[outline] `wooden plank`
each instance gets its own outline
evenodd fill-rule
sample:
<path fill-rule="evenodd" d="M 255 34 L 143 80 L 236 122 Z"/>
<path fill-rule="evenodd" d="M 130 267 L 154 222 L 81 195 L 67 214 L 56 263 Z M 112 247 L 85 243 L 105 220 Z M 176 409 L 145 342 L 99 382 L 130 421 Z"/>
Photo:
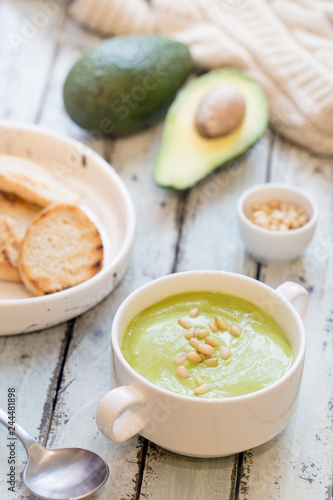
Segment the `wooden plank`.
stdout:
<path fill-rule="evenodd" d="M 332 160 L 319 158 L 297 148 L 281 140 L 277 140 L 273 151 L 271 177 L 273 181 L 285 182 L 302 187 L 316 199 L 320 210 L 320 218 L 314 239 L 302 257 L 288 264 L 276 266 L 263 266 L 260 278 L 274 288 L 285 280 L 293 280 L 306 287 L 310 293 L 310 303 L 304 322 L 307 333 L 307 353 L 298 409 L 290 424 L 272 441 L 245 454 L 240 479 L 239 500 L 289 499 L 298 500 L 322 499 L 328 500 L 332 498 L 333 443 L 332 434 L 332 390 L 333 384 L 332 361 L 332 324 L 333 320 L 332 301 L 333 290 L 332 279 L 332 231 L 333 227 L 332 206 L 333 182 Z"/>
<path fill-rule="evenodd" d="M 112 365 L 110 369 L 110 331 L 112 318 L 116 309 L 128 294 L 142 284 L 158 276 L 169 272 L 173 264 L 175 243 L 178 235 L 175 219 L 177 200 L 173 193 L 163 193 L 163 199 L 168 209 L 161 202 L 161 191 L 152 185 L 150 164 L 155 152 L 149 147 L 160 133 L 158 127 L 149 131 L 117 142 L 114 147 L 113 162 L 127 183 L 136 207 L 138 222 L 137 244 L 134 250 L 131 266 L 121 285 L 101 304 L 77 320 L 66 364 L 54 420 L 52 424 L 50 442 L 52 446 L 79 445 L 98 451 L 106 458 L 110 466 L 111 478 L 96 498 L 110 498 L 119 499 L 135 497 L 141 462 L 141 446 L 137 436 L 124 444 L 116 444 L 109 441 L 99 432 L 95 424 L 95 414 L 98 402 L 110 387 L 110 370 L 113 377 Z M 163 223 L 165 228 L 159 237 L 166 242 L 162 258 L 160 247 L 154 243 L 156 232 L 150 229 L 160 227 Z M 112 386 L 117 385 L 112 377 Z"/>
<path fill-rule="evenodd" d="M 269 132 L 242 158 L 238 159 L 225 169 L 221 169 L 190 190 L 184 208 L 184 217 L 179 244 L 178 258 L 175 267 L 176 271 L 199 269 L 213 269 L 244 273 L 255 277 L 257 272 L 257 264 L 247 257 L 238 233 L 236 207 L 238 198 L 245 189 L 257 183 L 265 182 L 267 173 L 272 136 Z M 146 458 L 140 498 L 154 498 L 180 500 L 187 498 L 201 499 L 206 498 L 225 500 L 235 497 L 238 457 L 234 456 L 207 460 L 174 455 L 149 443 Z"/>
<path fill-rule="evenodd" d="M 66 338 L 63 324 L 43 332 L 38 332 L 25 335 L 5 337 L 0 337 L 0 404 L 7 412 L 7 397 L 9 388 L 14 388 L 16 397 L 16 421 L 22 425 L 31 435 L 41 443 L 48 428 L 48 418 L 52 410 L 52 403 L 56 388 L 56 383 L 62 360 L 66 343 Z M 26 454 L 22 445 L 17 441 L 15 448 L 16 483 L 15 494 L 9 491 L 6 476 L 9 472 L 7 440 L 8 434 L 5 428 L 1 428 L 0 465 L 1 472 L 0 477 L 0 495 L 2 500 L 16 500 L 21 494 L 24 499 L 27 491 L 22 482 L 21 476 L 26 460 Z"/>
<path fill-rule="evenodd" d="M 170 272 L 173 266 L 174 254 L 178 233 L 176 214 L 178 198 L 174 193 L 162 191 L 154 185 L 151 172 L 161 130 L 161 125 L 136 135 L 116 142 L 99 140 L 98 135 L 92 136 L 79 129 L 64 113 L 60 88 L 70 67 L 82 52 L 97 42 L 96 37 L 90 34 L 80 35 L 79 29 L 68 20 L 63 37 L 64 44 L 59 49 L 47 91 L 44 107 L 40 115 L 41 124 L 68 134 L 81 140 L 108 159 L 112 153 L 112 164 L 122 177 L 130 191 L 136 208 L 137 218 L 137 237 L 131 265 L 122 283 L 115 292 L 101 304 L 77 320 L 70 346 L 50 434 L 49 445 L 53 447 L 66 446 L 81 446 L 96 450 L 106 458 L 110 466 L 111 478 L 96 498 L 130 498 L 135 497 L 140 468 L 142 445 L 137 436 L 123 444 L 115 444 L 107 440 L 98 430 L 95 423 L 95 415 L 97 404 L 110 387 L 110 340 L 109 335 L 112 318 L 116 309 L 128 294 L 142 284 L 158 276 Z M 161 246 L 156 245 L 156 232 Z"/>
<path fill-rule="evenodd" d="M 28 2 L 15 0 L 2 2 L 0 22 L 1 51 L 0 66 L 0 117 L 33 122 L 40 107 L 59 33 L 63 21 L 64 9 L 58 5 L 56 12 L 48 17 L 43 16 L 41 5 L 37 0 Z M 4 337 L 0 338 L 0 403 L 6 410 L 7 404 L 7 392 L 9 387 L 14 387 L 17 396 L 16 411 L 16 418 L 39 442 L 43 442 L 44 436 L 47 432 L 49 415 L 52 414 L 52 402 L 56 391 L 58 377 L 62 362 L 66 345 L 66 324 L 45 331 L 27 335 Z M 23 448 L 18 442 L 15 451 L 17 485 L 15 493 L 8 491 L 6 482 L 8 470 L 8 449 L 0 446 L 0 460 L 1 466 L 0 485 L 1 499 L 6 500 L 22 499 L 31 497 L 23 485 L 21 475 L 27 456 Z M 6 439 L 8 433 L 2 429 L 2 438 Z"/>
<path fill-rule="evenodd" d="M 178 500 L 189 499 L 198 500 L 209 499 L 227 499 L 232 498 L 233 491 L 231 488 L 230 477 L 237 469 L 237 455 L 230 457 L 210 459 L 204 459 L 185 457 L 168 452 L 150 443 L 147 450 L 145 469 L 141 490 L 140 498 L 151 499 L 159 498 L 161 500 Z"/>
<path fill-rule="evenodd" d="M 0 30 L 1 62 L 0 94 L 2 98 L 0 102 L 0 117 L 24 121 L 34 121 L 38 114 L 53 55 L 56 48 L 61 31 L 65 13 L 65 9 L 57 2 L 41 2 L 34 0 L 27 2 L 23 0 L 5 0 L 1 7 Z"/>
<path fill-rule="evenodd" d="M 266 181 L 272 135 L 269 130 L 264 137 L 245 155 L 235 160 L 228 166 L 217 171 L 197 185 L 193 187 L 189 194 L 185 210 L 185 217 L 181 241 L 177 270 L 213 269 L 244 273 L 255 277 L 258 265 L 248 258 L 238 232 L 237 215 L 237 200 L 244 190 L 252 186 Z"/>
<path fill-rule="evenodd" d="M 182 195 L 169 190 L 160 189 L 154 182 L 152 173 L 153 165 L 160 141 L 161 129 L 164 124 L 160 123 L 153 128 L 125 139 L 121 139 L 116 142 L 112 157 L 112 164 L 124 181 L 130 192 L 135 206 L 137 219 L 136 242 L 130 270 L 129 287 L 130 292 L 151 280 L 171 272 L 174 266 L 174 258 L 180 229 L 178 216 L 179 210 L 179 205 L 182 201 Z"/>
<path fill-rule="evenodd" d="M 110 479 L 105 486 L 94 498 L 132 498 L 135 491 L 141 453 L 137 437 L 118 445 L 114 445 L 101 434 L 96 426 L 95 415 L 98 402 L 109 389 L 110 385 L 110 365 L 109 334 L 111 323 L 110 314 L 114 312 L 114 308 L 117 302 L 110 297 L 101 304 L 77 320 L 65 365 L 59 394 L 52 422 L 48 444 L 51 448 L 66 447 L 83 447 L 97 452 L 106 459 L 110 467 Z"/>

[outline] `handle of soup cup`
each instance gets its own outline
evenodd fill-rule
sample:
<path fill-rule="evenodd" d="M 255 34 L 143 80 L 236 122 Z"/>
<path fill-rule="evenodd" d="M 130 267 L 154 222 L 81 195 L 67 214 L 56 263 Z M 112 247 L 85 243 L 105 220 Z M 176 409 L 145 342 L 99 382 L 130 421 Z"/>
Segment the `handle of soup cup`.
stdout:
<path fill-rule="evenodd" d="M 297 283 L 288 281 L 283 283 L 275 289 L 277 293 L 287 299 L 293 306 L 299 314 L 302 319 L 307 309 L 309 299 L 309 295 L 306 289 Z"/>
<path fill-rule="evenodd" d="M 98 406 L 96 416 L 96 421 L 99 428 L 105 436 L 116 442 L 121 442 L 126 440 L 133 436 L 144 428 L 144 422 L 140 416 L 134 411 L 128 410 L 132 406 L 145 406 L 146 400 L 142 393 L 132 386 L 121 386 L 110 391 L 103 397 Z"/>

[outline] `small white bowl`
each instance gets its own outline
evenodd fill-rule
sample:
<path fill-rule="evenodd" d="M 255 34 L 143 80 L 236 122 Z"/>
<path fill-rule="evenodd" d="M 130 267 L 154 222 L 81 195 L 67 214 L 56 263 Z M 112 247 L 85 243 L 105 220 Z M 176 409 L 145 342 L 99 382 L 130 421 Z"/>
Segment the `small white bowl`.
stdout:
<path fill-rule="evenodd" d="M 278 183 L 268 183 L 255 186 L 245 191 L 239 200 L 237 208 L 239 229 L 241 237 L 250 255 L 256 260 L 263 263 L 279 263 L 289 261 L 299 257 L 305 249 L 311 240 L 314 232 L 318 216 L 318 208 L 312 197 L 304 191 L 300 189 L 289 185 Z M 263 228 L 251 222 L 248 217 L 250 216 L 254 203 L 265 204 L 273 200 L 277 200 L 301 206 L 308 216 L 309 220 L 305 225 L 299 228 L 285 231 L 274 231 Z"/>

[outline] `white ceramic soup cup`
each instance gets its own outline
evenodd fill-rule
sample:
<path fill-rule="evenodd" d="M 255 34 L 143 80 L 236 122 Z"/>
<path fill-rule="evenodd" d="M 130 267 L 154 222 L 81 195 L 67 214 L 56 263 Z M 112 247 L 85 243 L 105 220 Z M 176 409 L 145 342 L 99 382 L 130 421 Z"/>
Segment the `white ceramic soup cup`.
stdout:
<path fill-rule="evenodd" d="M 115 316 L 111 332 L 113 364 L 119 387 L 112 390 L 101 400 L 97 410 L 97 424 L 104 435 L 116 442 L 121 442 L 138 433 L 165 449 L 181 454 L 198 457 L 216 457 L 234 454 L 262 444 L 277 435 L 288 423 L 295 412 L 300 384 L 305 353 L 305 333 L 301 318 L 307 309 L 308 293 L 304 288 L 294 282 L 287 282 L 275 289 L 251 278 L 237 274 L 218 271 L 192 271 L 169 275 L 147 284 L 133 293 L 122 303 Z M 283 377 L 268 387 L 253 393 L 237 397 L 213 399 L 179 395 L 156 386 L 135 372 L 124 358 L 121 349 L 123 335 L 130 321 L 140 312 L 149 306 L 169 296 L 179 293 L 199 290 L 224 292 L 250 301 L 267 311 L 279 324 L 285 332 L 294 352 L 294 363 Z"/>
<path fill-rule="evenodd" d="M 260 262 L 267 263 L 278 263 L 292 260 L 299 257 L 312 239 L 317 221 L 318 215 L 318 207 L 314 200 L 309 194 L 302 190 L 293 186 L 279 183 L 268 183 L 255 186 L 245 191 L 239 199 L 237 208 L 239 229 L 241 237 L 248 251 L 253 258 Z M 300 205 L 304 210 L 308 216 L 309 220 L 304 226 L 296 229 L 284 231 L 273 231 L 259 226 L 248 220 L 255 203 L 266 204 L 275 199 L 284 202 Z"/>

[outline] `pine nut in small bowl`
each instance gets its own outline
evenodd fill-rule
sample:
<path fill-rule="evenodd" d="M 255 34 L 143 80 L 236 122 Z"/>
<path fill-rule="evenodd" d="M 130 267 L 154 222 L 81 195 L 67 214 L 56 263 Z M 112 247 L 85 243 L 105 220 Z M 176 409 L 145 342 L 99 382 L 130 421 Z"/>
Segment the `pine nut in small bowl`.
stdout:
<path fill-rule="evenodd" d="M 318 217 L 318 208 L 314 199 L 303 190 L 290 185 L 279 183 L 267 183 L 255 186 L 245 191 L 239 199 L 237 207 L 239 231 L 242 239 L 250 255 L 259 262 L 277 264 L 299 258 L 312 239 Z"/>
<path fill-rule="evenodd" d="M 296 409 L 305 353 L 305 333 L 301 318 L 307 309 L 308 292 L 297 283 L 287 282 L 274 289 L 256 280 L 241 275 L 219 271 L 191 271 L 165 276 L 143 286 L 126 298 L 115 315 L 111 332 L 111 363 L 119 386 L 107 393 L 98 404 L 96 419 L 98 427 L 105 436 L 116 442 L 123 442 L 138 433 L 160 446 L 173 452 L 196 457 L 214 457 L 230 455 L 258 446 L 276 436 L 288 423 Z M 210 334 L 203 338 L 185 336 L 192 328 L 196 335 L 204 329 Z M 205 429 L 204 439 L 195 439 L 200 429 Z M 212 329 L 205 328 L 211 321 L 217 327 Z"/>

